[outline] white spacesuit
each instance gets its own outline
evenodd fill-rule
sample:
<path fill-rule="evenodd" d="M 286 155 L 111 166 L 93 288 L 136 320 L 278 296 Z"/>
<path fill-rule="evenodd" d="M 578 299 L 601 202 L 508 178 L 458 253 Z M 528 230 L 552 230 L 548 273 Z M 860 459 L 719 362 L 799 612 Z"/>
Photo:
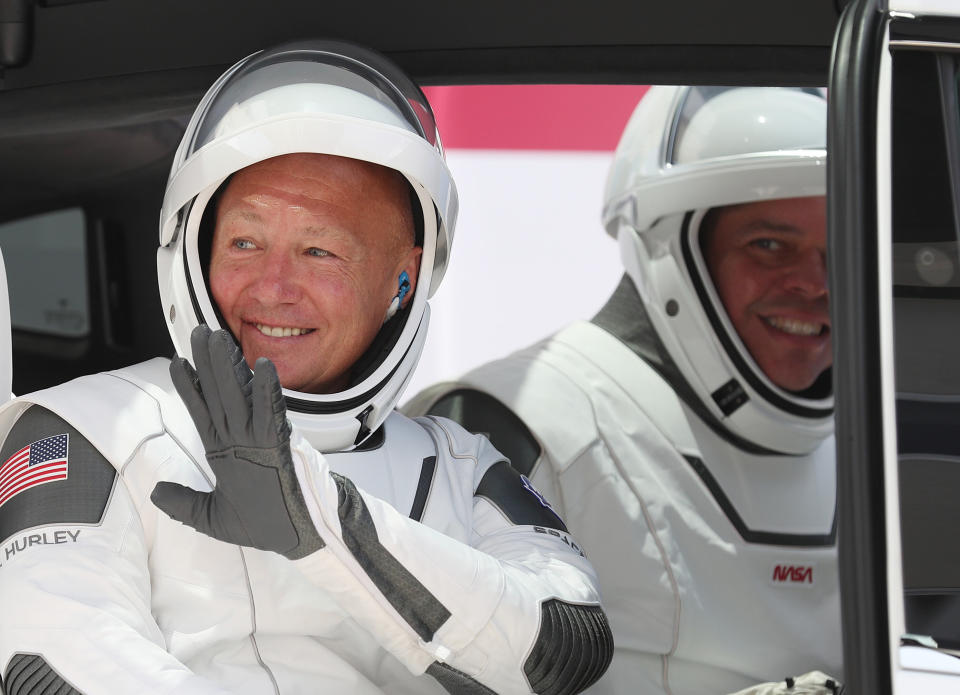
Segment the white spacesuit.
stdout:
<path fill-rule="evenodd" d="M 557 508 L 596 568 L 617 648 L 610 669 L 590 692 L 716 695 L 818 669 L 837 678 L 842 670 L 835 537 L 835 460 L 829 371 L 802 394 L 777 387 L 758 366 L 735 331 L 707 270 L 698 234 L 706 211 L 717 206 L 825 194 L 826 102 L 816 90 L 653 87 L 638 106 L 620 141 L 607 183 L 604 225 L 618 240 L 627 273 L 609 301 L 592 321 L 575 323 L 542 342 L 420 393 L 404 409 L 409 414 L 442 414 L 488 436 Z"/>
<path fill-rule="evenodd" d="M 158 266 L 164 310 L 177 351 L 195 363 L 158 359 L 23 396 L 1 409 L 0 533 L 0 660 L 6 693 L 271 693 L 578 692 L 601 676 L 613 650 L 592 569 L 556 514 L 488 442 L 441 418 L 408 419 L 392 410 L 418 359 L 428 319 L 427 301 L 446 268 L 457 202 L 429 107 L 419 89 L 383 57 L 347 43 L 313 42 L 287 45 L 251 56 L 227 71 L 199 104 L 176 155 L 164 201 Z M 217 452 L 176 375 L 190 374 L 209 407 L 220 388 L 227 425 L 233 416 L 216 349 L 198 354 L 198 335 L 217 345 L 234 345 L 219 328 L 223 321 L 210 298 L 205 276 L 210 200 L 230 175 L 256 162 L 296 151 L 334 154 L 374 162 L 401 172 L 410 183 L 423 253 L 414 299 L 401 308 L 402 291 L 347 389 L 331 395 L 281 391 L 275 373 L 257 366 L 253 381 L 235 345 L 238 402 L 268 394 L 271 418 L 245 418 L 248 431 L 279 435 L 278 444 L 232 444 Z M 230 475 L 261 527 L 222 528 L 211 505 L 204 520 L 171 506 L 170 495 L 183 487 L 219 495 Z M 285 513 L 271 518 L 273 489 L 282 490 Z M 248 464 L 267 477 L 238 477 L 229 471 Z M 236 533 L 268 542 L 216 540 Z M 295 549 L 270 544 L 293 533 Z"/>

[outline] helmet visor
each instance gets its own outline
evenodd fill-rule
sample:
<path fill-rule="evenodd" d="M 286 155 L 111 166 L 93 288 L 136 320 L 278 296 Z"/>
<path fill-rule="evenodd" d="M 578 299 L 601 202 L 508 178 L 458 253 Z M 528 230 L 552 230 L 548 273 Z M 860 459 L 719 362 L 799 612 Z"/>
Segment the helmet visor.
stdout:
<path fill-rule="evenodd" d="M 665 161 L 670 165 L 685 164 L 725 157 L 791 150 L 823 150 L 826 146 L 826 90 L 818 88 L 762 87 L 697 87 L 682 91 L 668 135 Z"/>
<path fill-rule="evenodd" d="M 324 42 L 316 47 L 301 43 L 286 49 L 282 47 L 266 53 L 257 54 L 240 64 L 207 106 L 201 117 L 187 156 L 213 141 L 240 131 L 246 126 L 276 117 L 323 115 L 331 112 L 392 125 L 421 136 L 435 147 L 439 147 L 436 125 L 428 101 L 418 86 L 377 53 L 351 45 L 338 53 L 336 42 Z"/>

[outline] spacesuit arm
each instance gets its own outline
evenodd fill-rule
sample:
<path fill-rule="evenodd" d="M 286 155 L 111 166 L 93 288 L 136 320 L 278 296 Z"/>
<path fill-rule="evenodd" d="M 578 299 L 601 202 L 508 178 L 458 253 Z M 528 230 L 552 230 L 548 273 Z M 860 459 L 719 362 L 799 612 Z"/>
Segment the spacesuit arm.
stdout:
<path fill-rule="evenodd" d="M 29 695 L 35 693 L 225 693 L 215 685 L 193 674 L 166 651 L 164 639 L 152 614 L 146 542 L 133 499 L 115 469 L 86 439 L 57 415 L 39 406 L 32 406 L 18 419 L 3 443 L 0 482 L 0 617 L 0 668 L 6 695 Z"/>
<path fill-rule="evenodd" d="M 182 358 L 171 362 L 171 378 L 197 426 L 218 483 L 212 492 L 200 492 L 169 482 L 157 483 L 151 498 L 168 515 L 220 540 L 278 552 L 294 562 L 306 576 L 328 592 L 388 650 L 414 673 L 428 672 L 452 692 L 538 693 L 552 695 L 580 692 L 603 673 L 612 655 L 612 642 L 591 567 L 567 535 L 562 523 L 524 477 L 514 471 L 485 438 L 472 435 L 450 421 L 422 421 L 456 478 L 468 486 L 451 492 L 453 499 L 473 499 L 472 505 L 456 510 L 462 517 L 455 525 L 473 530 L 469 545 L 405 516 L 385 501 L 361 491 L 347 478 L 331 471 L 326 460 L 286 421 L 284 401 L 274 366 L 261 357 L 252 376 L 240 351 L 226 332 L 199 327 L 191 338 L 196 371 Z"/>
<path fill-rule="evenodd" d="M 612 638 L 600 603 L 593 571 L 559 519 L 525 480 L 508 465 L 484 438 L 468 434 L 453 423 L 441 420 L 431 428 L 456 458 L 477 475 L 472 513 L 473 539 L 469 546 L 405 516 L 388 504 L 356 488 L 349 479 L 330 472 L 323 457 L 297 435 L 293 441 L 294 461 L 310 514 L 328 549 L 298 561 L 303 571 L 318 583 L 340 595 L 341 603 L 413 672 L 426 670 L 452 692 L 488 692 L 470 690 L 482 686 L 497 693 L 577 693 L 591 684 L 605 671 L 612 654 Z"/>

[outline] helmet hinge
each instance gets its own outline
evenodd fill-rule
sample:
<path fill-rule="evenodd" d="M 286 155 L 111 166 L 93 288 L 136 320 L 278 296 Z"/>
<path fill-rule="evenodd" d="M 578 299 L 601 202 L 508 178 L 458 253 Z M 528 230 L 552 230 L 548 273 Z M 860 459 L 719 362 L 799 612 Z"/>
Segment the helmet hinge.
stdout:
<path fill-rule="evenodd" d="M 371 430 L 366 424 L 369 417 L 373 410 L 373 405 L 369 405 L 355 417 L 359 421 L 360 425 L 357 436 L 354 442 L 355 447 L 369 435 Z"/>
<path fill-rule="evenodd" d="M 750 399 L 737 379 L 731 379 L 711 394 L 714 400 L 725 416 L 729 416 Z"/>

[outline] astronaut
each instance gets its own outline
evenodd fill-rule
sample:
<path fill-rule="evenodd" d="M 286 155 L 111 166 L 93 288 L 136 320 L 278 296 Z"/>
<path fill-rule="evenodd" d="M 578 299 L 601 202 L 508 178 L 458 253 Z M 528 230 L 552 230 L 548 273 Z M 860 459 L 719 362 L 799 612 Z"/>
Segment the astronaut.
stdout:
<path fill-rule="evenodd" d="M 652 87 L 635 110 L 618 145 L 606 185 L 603 225 L 619 244 L 626 273 L 608 302 L 591 321 L 575 323 L 537 344 L 420 393 L 405 408 L 405 412 L 442 414 L 485 434 L 560 512 L 596 569 L 617 647 L 611 667 L 591 692 L 696 695 L 728 693 L 814 671 L 841 676 L 841 648 L 835 534 L 835 465 L 830 330 L 827 298 L 825 183 L 826 100 L 822 91 L 801 89 Z"/>
<path fill-rule="evenodd" d="M 610 662 L 612 643 L 592 569 L 557 515 L 488 442 L 441 418 L 408 419 L 393 410 L 420 354 L 429 317 L 428 298 L 444 276 L 458 203 L 429 105 L 416 85 L 384 57 L 351 44 L 318 41 L 289 44 L 252 55 L 233 66 L 211 87 L 193 114 L 173 162 L 161 212 L 158 266 L 163 309 L 178 355 L 80 379 L 21 397 L 1 410 L 0 538 L 0 663 L 7 695 L 46 693 L 576 693 L 595 682 Z"/>

